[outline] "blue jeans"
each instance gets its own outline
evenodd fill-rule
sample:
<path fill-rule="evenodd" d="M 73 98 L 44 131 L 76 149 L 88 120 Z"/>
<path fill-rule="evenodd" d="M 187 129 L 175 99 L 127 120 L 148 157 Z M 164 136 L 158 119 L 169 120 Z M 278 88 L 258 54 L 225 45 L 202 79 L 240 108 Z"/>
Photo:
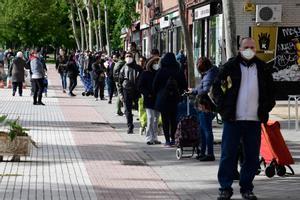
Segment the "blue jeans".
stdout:
<path fill-rule="evenodd" d="M 201 143 L 201 149 L 200 153 L 204 156 L 207 148 L 207 155 L 214 155 L 213 145 L 214 139 L 212 128 L 212 121 L 214 117 L 214 114 L 210 112 L 199 112 L 200 127 Z"/>
<path fill-rule="evenodd" d="M 236 158 L 240 141 L 243 143 L 243 150 L 244 158 L 243 162 L 241 166 L 240 177 L 240 192 L 252 191 L 254 187 L 252 183 L 258 169 L 259 165 L 259 154 L 261 138 L 261 126 L 260 122 L 256 121 L 240 121 L 230 122 L 226 121 L 224 123 L 222 139 L 221 153 L 221 157 L 218 174 L 218 179 L 220 186 L 220 190 L 228 190 L 232 191 L 231 184 L 232 186 L 235 171 L 237 163 L 236 162 Z"/>
<path fill-rule="evenodd" d="M 67 88 L 67 73 L 66 72 L 62 72 L 60 73 L 62 84 L 62 86 L 64 90 Z"/>

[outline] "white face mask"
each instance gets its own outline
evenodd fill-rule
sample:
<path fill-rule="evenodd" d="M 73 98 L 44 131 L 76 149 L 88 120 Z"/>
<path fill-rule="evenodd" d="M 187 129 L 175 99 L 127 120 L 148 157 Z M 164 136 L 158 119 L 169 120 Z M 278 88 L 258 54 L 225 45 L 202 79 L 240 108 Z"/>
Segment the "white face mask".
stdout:
<path fill-rule="evenodd" d="M 249 48 L 246 49 L 242 51 L 241 52 L 242 57 L 248 60 L 250 60 L 255 56 L 255 52 Z"/>
<path fill-rule="evenodd" d="M 160 67 L 160 65 L 158 64 L 153 64 L 152 69 L 153 67 L 153 70 L 157 71 Z"/>
<path fill-rule="evenodd" d="M 126 57 L 125 60 L 127 64 L 131 64 L 133 62 L 133 58 L 129 57 Z"/>

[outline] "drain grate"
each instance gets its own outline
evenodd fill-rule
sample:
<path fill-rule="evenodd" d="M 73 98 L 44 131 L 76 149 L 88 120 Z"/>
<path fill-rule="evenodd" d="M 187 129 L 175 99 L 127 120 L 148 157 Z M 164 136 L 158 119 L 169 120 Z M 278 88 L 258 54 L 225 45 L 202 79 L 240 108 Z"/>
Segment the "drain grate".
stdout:
<path fill-rule="evenodd" d="M 145 162 L 147 161 L 133 160 L 122 160 L 119 162 L 123 165 L 130 166 L 147 166 L 149 165 Z"/>

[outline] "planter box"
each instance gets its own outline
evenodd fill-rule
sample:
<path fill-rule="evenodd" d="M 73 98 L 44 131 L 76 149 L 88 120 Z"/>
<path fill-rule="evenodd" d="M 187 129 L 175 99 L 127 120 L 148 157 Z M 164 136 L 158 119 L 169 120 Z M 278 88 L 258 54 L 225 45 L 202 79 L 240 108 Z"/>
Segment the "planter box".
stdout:
<path fill-rule="evenodd" d="M 10 139 L 7 135 L 8 134 L 2 133 L 0 131 L 0 154 L 1 156 L 6 155 L 10 155 L 29 156 L 30 154 L 31 144 L 31 140 L 30 136 L 17 136 L 12 142 Z"/>

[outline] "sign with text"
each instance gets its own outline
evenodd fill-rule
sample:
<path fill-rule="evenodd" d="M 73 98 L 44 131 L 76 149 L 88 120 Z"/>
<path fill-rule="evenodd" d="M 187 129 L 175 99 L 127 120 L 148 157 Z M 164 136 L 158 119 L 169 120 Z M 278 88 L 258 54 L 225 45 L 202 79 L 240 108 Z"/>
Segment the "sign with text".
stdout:
<path fill-rule="evenodd" d="M 210 15 L 210 4 L 208 4 L 208 5 L 200 7 L 200 8 L 195 9 L 194 14 L 194 18 L 195 20 L 207 17 L 211 16 Z"/>
<path fill-rule="evenodd" d="M 276 57 L 274 66 L 278 72 L 277 76 L 272 75 L 275 79 L 279 78 L 281 82 L 282 81 L 300 81 L 300 66 L 299 68 L 300 62 L 300 27 L 278 27 L 277 44 Z"/>

